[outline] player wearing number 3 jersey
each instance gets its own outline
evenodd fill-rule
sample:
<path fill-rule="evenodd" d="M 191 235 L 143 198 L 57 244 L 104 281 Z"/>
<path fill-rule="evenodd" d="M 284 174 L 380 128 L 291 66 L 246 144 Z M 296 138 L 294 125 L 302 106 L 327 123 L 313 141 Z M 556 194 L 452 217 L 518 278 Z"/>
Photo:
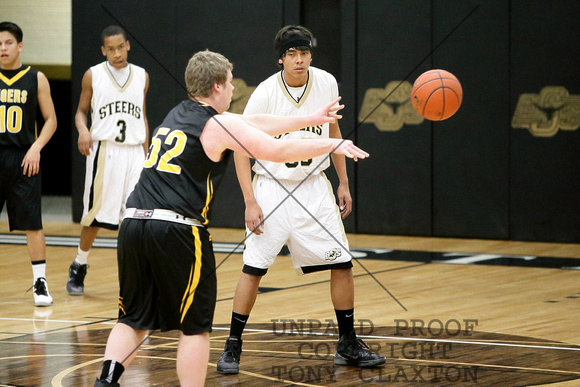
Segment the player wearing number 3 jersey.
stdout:
<path fill-rule="evenodd" d="M 127 62 L 130 45 L 124 30 L 117 26 L 108 26 L 102 33 L 102 54 L 106 57 L 106 61 L 92 67 L 85 74 L 82 81 L 82 90 L 75 121 L 79 134 L 78 147 L 80 152 L 87 157 L 86 163 L 85 186 L 83 201 L 84 208 L 81 222 L 82 226 L 77 255 L 70 267 L 66 290 L 71 295 L 84 295 L 84 278 L 86 274 L 88 254 L 100 228 L 116 230 L 124 215 L 126 200 L 137 182 L 147 150 L 148 138 L 148 126 L 145 109 L 145 99 L 149 84 L 148 74 L 143 68 Z M 87 115 L 91 115 L 91 126 L 89 131 Z"/>

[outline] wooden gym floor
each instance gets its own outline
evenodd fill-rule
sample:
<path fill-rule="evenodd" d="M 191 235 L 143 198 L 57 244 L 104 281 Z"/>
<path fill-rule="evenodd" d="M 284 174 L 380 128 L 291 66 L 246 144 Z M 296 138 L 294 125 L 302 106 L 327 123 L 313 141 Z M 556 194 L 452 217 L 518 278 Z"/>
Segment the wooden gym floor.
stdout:
<path fill-rule="evenodd" d="M 580 313 L 580 245 L 435 238 L 349 235 L 351 249 L 357 258 L 354 264 L 356 295 L 355 321 L 358 333 L 370 347 L 388 358 L 384 366 L 364 370 L 334 365 L 332 359 L 337 338 L 327 272 L 296 276 L 288 256 L 281 256 L 262 281 L 259 295 L 245 333 L 240 375 L 218 375 L 215 367 L 227 336 L 234 290 L 243 263 L 239 248 L 230 254 L 243 238 L 242 230 L 212 229 L 218 264 L 218 296 L 206 386 L 264 386 L 277 385 L 320 386 L 391 385 L 395 386 L 432 385 L 530 386 L 535 385 L 580 386 L 580 333 L 577 326 Z M 0 386 L 91 386 L 100 369 L 106 340 L 117 315 L 116 233 L 104 230 L 99 234 L 98 245 L 91 252 L 84 296 L 72 297 L 64 290 L 69 265 L 75 255 L 80 226 L 70 222 L 44 222 L 47 241 L 47 278 L 54 305 L 46 308 L 34 307 L 32 291 L 26 292 L 33 281 L 23 234 L 8 232 L 7 221 L 0 223 Z M 178 336 L 176 332 L 153 332 L 119 382 L 125 386 L 176 386 L 175 357 Z"/>

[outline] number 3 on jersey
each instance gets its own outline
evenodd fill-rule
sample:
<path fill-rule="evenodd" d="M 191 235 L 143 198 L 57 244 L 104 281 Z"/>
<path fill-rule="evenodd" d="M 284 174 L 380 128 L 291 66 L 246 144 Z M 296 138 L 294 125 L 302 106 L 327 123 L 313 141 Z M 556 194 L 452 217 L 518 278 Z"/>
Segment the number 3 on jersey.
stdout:
<path fill-rule="evenodd" d="M 172 131 L 168 128 L 163 127 L 158 129 L 152 141 L 147 158 L 144 163 L 144 168 L 151 168 L 155 167 L 159 171 L 177 174 L 181 173 L 181 166 L 171 163 L 171 160 L 180 155 L 183 151 L 186 145 L 187 137 L 184 132 L 177 130 Z M 161 148 L 163 144 L 167 145 L 170 148 L 162 150 Z"/>

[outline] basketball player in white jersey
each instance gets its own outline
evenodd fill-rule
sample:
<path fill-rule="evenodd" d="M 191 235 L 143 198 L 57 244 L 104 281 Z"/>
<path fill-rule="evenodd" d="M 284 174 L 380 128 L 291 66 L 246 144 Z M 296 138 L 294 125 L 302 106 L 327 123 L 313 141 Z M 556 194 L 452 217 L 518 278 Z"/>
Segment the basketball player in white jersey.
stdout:
<path fill-rule="evenodd" d="M 335 364 L 368 367 L 385 363 L 385 358 L 369 351 L 367 346 L 356 337 L 354 326 L 354 286 L 351 257 L 341 218 L 348 216 L 352 208 L 344 155 L 331 154 L 340 182 L 337 192 L 340 208 L 336 203 L 330 184 L 323 172 L 331 164 L 327 155 L 294 163 L 278 163 L 257 159 L 254 165 L 255 177 L 252 185 L 249 157 L 235 152 L 236 170 L 246 205 L 246 243 L 243 255 L 244 264 L 234 297 L 230 334 L 223 353 L 217 364 L 217 372 L 224 374 L 238 374 L 242 343 L 241 336 L 257 296 L 260 281 L 284 245 L 288 246 L 296 272 L 300 274 L 329 270 L 331 295 L 339 330 L 339 340 L 334 358 Z M 280 29 L 274 41 L 282 70 L 263 81 L 252 94 L 243 114 L 266 113 L 287 116 L 300 116 L 311 114 L 318 107 L 338 98 L 338 87 L 334 76 L 323 70 L 311 66 L 313 36 L 306 27 L 290 25 Z M 342 138 L 338 122 L 311 127 L 278 136 L 279 141 L 296 138 L 309 139 Z"/>
<path fill-rule="evenodd" d="M 102 53 L 107 60 L 88 69 L 82 78 L 82 90 L 78 107 L 75 117 L 76 126 L 79 133 L 78 147 L 80 152 L 87 157 L 86 164 L 85 189 L 83 201 L 84 207 L 81 223 L 82 227 L 77 255 L 70 267 L 66 291 L 72 295 L 83 295 L 88 255 L 100 228 L 116 230 L 124 215 L 126 201 L 138 180 L 148 147 L 148 124 L 146 116 L 145 101 L 149 85 L 149 76 L 144 69 L 128 62 L 128 53 L 130 46 L 126 33 L 120 26 L 109 26 L 102 31 Z M 87 114 L 91 113 L 91 126 L 89 130 Z"/>

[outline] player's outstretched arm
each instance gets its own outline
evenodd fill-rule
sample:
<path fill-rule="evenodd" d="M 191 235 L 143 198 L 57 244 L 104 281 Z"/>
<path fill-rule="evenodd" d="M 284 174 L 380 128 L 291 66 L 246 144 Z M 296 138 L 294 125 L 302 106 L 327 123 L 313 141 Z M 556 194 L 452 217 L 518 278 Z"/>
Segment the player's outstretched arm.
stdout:
<path fill-rule="evenodd" d="M 212 161 L 220 161 L 223 157 L 223 153 L 227 148 L 254 158 L 278 162 L 291 162 L 303 160 L 330 153 L 340 154 L 356 160 L 368 157 L 368 153 L 357 147 L 350 140 L 340 139 L 318 139 L 288 140 L 280 141 L 249 125 L 237 115 L 217 115 L 208 121 L 200 138 L 205 152 Z"/>
<path fill-rule="evenodd" d="M 342 118 L 337 112 L 342 109 L 345 105 L 339 105 L 340 97 L 339 97 L 319 109 L 310 115 L 293 117 L 283 116 L 278 116 L 267 114 L 253 114 L 240 116 L 246 123 L 272 136 L 286 133 L 301 129 L 310 126 L 315 126 L 329 123 L 333 123 Z"/>

